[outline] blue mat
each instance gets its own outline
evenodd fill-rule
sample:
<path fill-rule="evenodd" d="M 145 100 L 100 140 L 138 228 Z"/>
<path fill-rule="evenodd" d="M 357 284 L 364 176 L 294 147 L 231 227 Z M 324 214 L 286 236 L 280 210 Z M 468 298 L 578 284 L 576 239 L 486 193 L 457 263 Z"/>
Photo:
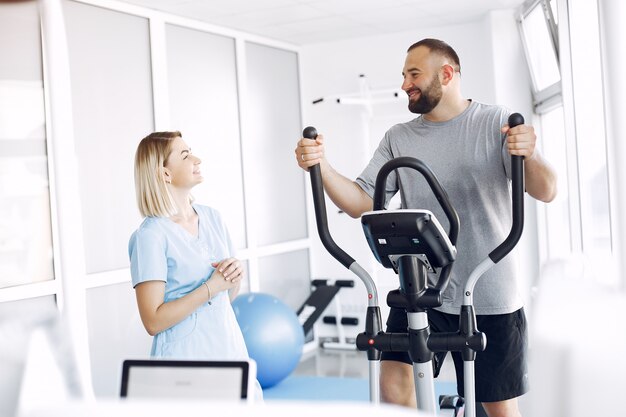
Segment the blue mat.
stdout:
<path fill-rule="evenodd" d="M 332 377 L 296 376 L 290 376 L 275 386 L 264 390 L 264 396 L 265 400 L 297 400 L 320 401 L 350 401 L 365 402 L 369 401 L 369 383 L 367 379 Z M 456 394 L 456 382 L 443 382 L 435 381 L 435 389 L 436 399 L 440 395 L 444 394 L 451 395 Z"/>

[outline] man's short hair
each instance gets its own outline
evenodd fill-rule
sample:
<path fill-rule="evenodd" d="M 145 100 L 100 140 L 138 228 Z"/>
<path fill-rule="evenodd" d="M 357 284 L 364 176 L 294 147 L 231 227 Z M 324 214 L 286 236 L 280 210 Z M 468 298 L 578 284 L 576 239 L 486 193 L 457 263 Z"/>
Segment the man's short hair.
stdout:
<path fill-rule="evenodd" d="M 425 38 L 415 43 L 408 48 L 407 53 L 416 48 L 422 46 L 427 47 L 430 51 L 438 54 L 450 60 L 456 72 L 461 72 L 460 61 L 457 53 L 450 45 L 443 41 L 437 39 L 429 38 Z"/>

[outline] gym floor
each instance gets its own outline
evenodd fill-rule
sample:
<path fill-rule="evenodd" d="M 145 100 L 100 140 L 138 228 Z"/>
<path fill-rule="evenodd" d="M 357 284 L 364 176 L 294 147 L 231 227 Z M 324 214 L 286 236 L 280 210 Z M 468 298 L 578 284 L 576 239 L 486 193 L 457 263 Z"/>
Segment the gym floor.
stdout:
<path fill-rule="evenodd" d="M 365 352 L 317 348 L 304 354 L 298 366 L 293 373 L 294 376 L 338 377 L 366 379 L 369 377 L 368 372 L 368 362 Z M 455 377 L 454 365 L 450 357 L 447 357 L 437 380 L 444 382 L 455 382 Z"/>
<path fill-rule="evenodd" d="M 353 350 L 344 350 L 317 348 L 303 354 L 301 361 L 292 374 L 284 381 L 264 393 L 266 400 L 349 401 L 369 401 L 369 390 L 368 386 L 369 368 L 366 353 Z M 451 356 L 447 355 L 439 375 L 435 380 L 435 398 L 439 398 L 439 395 L 456 395 L 456 379 L 454 366 Z M 520 404 L 523 410 L 528 406 L 524 404 L 528 401 L 525 397 Z M 477 415 L 484 416 L 482 411 Z"/>
<path fill-rule="evenodd" d="M 267 401 L 278 400 L 338 401 L 353 401 L 364 402 L 369 401 L 369 365 L 365 353 L 354 350 L 344 350 L 318 348 L 304 353 L 299 364 L 292 374 L 278 384 L 264 390 L 264 396 Z M 454 381 L 454 368 L 451 360 L 445 362 L 440 375 L 435 381 L 435 392 L 437 399 L 440 394 L 455 394 L 457 385 Z"/>

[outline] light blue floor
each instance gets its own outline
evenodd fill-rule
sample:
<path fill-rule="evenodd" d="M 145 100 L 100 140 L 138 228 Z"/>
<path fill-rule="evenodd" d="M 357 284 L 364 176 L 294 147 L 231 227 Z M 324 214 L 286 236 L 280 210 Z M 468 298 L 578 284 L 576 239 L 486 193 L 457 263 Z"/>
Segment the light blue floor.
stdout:
<path fill-rule="evenodd" d="M 367 379 L 342 377 L 332 377 L 300 376 L 292 375 L 273 387 L 264 390 L 264 396 L 265 400 L 297 400 L 320 401 L 360 401 L 365 402 L 369 401 L 369 387 Z M 435 381 L 435 399 L 444 394 L 451 395 L 456 394 L 456 384 L 453 382 L 443 382 Z"/>
<path fill-rule="evenodd" d="M 326 401 L 368 401 L 368 380 L 354 378 L 332 377 L 299 376 L 290 376 L 277 385 L 264 390 L 264 400 L 303 400 Z"/>
<path fill-rule="evenodd" d="M 368 363 L 364 353 L 355 351 L 343 351 L 323 349 L 317 349 L 304 355 L 300 363 L 291 375 L 275 386 L 264 390 L 264 396 L 266 400 L 300 400 L 323 401 L 369 401 Z M 440 394 L 451 395 L 456 394 L 456 383 L 454 379 L 454 370 L 445 364 L 441 375 L 435 381 L 436 399 Z"/>

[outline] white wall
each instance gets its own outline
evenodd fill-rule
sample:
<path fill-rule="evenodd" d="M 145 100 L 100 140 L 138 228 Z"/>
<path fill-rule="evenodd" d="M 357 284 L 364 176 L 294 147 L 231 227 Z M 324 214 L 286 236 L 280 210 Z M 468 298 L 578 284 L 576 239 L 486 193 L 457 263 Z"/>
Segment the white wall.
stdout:
<path fill-rule="evenodd" d="M 370 119 L 364 107 L 339 104 L 328 100 L 314 105 L 311 100 L 330 95 L 359 92 L 359 74 L 365 74 L 370 90 L 400 88 L 402 81 L 401 74 L 407 48 L 422 38 L 431 37 L 444 40 L 454 47 L 461 59 L 462 89 L 465 96 L 481 102 L 501 104 L 527 115 L 531 114 L 530 80 L 524 60 L 523 52 L 512 10 L 491 13 L 481 19 L 467 23 L 380 36 L 363 38 L 306 46 L 301 49 L 301 88 L 303 100 L 303 125 L 314 125 L 325 137 L 326 154 L 331 164 L 341 173 L 350 178 L 356 178 L 368 161 L 385 131 L 394 124 L 407 121 L 416 117 L 407 110 L 405 96 L 401 96 L 397 102 L 375 105 Z M 384 319 L 388 312 L 385 299 L 387 291 L 398 287 L 397 275 L 379 267 L 373 258 L 364 238 L 359 221 L 338 213 L 336 207 L 327 199 L 330 230 L 336 242 L 376 278 L 379 290 L 379 299 Z M 325 251 L 316 235 L 312 217 L 310 223 L 312 241 L 312 278 L 356 278 Z M 343 315 L 361 317 L 367 300 L 364 286 L 359 282 L 354 290 L 343 290 L 342 303 Z M 529 204 L 522 256 L 534 268 L 524 274 L 534 278 L 537 268 L 532 259 L 537 247 L 533 210 Z M 335 336 L 333 326 L 318 325 L 318 337 Z M 360 325 L 353 329 L 346 329 L 348 337 L 352 337 L 362 329 Z"/>

